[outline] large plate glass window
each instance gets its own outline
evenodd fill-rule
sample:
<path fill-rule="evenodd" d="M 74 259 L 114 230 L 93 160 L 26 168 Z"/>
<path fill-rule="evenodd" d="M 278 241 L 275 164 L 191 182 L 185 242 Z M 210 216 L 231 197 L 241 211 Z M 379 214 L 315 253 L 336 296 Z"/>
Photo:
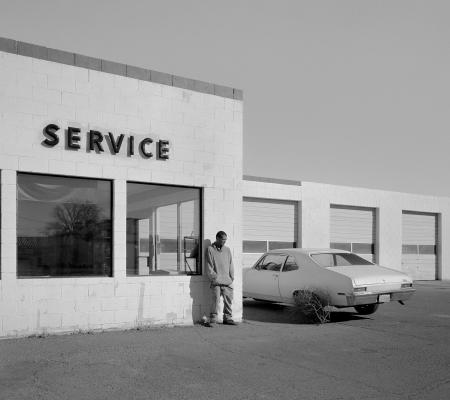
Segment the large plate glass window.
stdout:
<path fill-rule="evenodd" d="M 111 181 L 19 173 L 17 179 L 18 200 L 17 239 L 17 273 L 19 277 L 44 276 L 58 277 L 63 276 L 112 276 L 112 224 L 111 199 L 112 185 Z"/>
<path fill-rule="evenodd" d="M 135 183 L 127 183 L 127 275 L 159 275 L 182 274 L 199 274 L 201 270 L 200 262 L 201 258 L 200 244 L 201 232 L 201 190 L 197 188 L 179 187 L 162 185 Z"/>

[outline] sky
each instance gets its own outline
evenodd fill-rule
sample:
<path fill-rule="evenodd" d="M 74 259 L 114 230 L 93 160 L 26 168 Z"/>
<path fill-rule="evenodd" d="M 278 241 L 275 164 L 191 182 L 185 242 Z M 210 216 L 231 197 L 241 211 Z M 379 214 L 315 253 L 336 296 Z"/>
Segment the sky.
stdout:
<path fill-rule="evenodd" d="M 0 0 L 0 36 L 241 89 L 244 93 L 244 174 L 257 176 L 372 188 L 450 197 L 450 139 L 450 2 L 446 0 L 323 0 L 239 0 L 182 0 L 148 1 L 126 0 L 39 0 Z"/>

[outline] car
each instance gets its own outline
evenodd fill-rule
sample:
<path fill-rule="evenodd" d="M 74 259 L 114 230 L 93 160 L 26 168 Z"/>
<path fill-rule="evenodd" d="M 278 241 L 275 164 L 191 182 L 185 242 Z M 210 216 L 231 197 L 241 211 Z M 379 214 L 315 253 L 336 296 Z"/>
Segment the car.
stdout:
<path fill-rule="evenodd" d="M 301 293 L 307 291 L 323 300 L 323 304 L 339 308 L 354 307 L 357 313 L 366 315 L 374 313 L 380 304 L 395 301 L 402 303 L 410 298 L 415 291 L 412 279 L 407 275 L 399 271 L 380 266 L 369 261 L 354 253 L 343 250 L 329 249 L 292 248 L 272 250 L 263 254 L 251 268 L 244 269 L 243 276 L 243 297 L 272 302 L 295 304 Z"/>

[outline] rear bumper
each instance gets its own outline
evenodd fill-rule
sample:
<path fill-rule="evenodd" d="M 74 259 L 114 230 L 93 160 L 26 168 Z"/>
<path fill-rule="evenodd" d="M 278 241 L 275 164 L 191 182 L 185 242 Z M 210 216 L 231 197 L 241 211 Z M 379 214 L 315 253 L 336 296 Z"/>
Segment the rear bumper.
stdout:
<path fill-rule="evenodd" d="M 409 299 L 413 295 L 416 290 L 411 288 L 396 291 L 380 292 L 355 295 L 346 296 L 348 306 L 363 305 L 368 304 L 381 303 L 393 301 L 405 301 Z"/>

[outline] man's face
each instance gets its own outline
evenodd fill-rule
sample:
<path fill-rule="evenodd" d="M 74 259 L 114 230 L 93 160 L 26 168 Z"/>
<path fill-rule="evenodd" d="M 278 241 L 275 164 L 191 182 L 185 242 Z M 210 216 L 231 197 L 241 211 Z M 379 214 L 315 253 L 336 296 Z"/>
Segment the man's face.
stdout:
<path fill-rule="evenodd" d="M 225 244 L 227 240 L 227 236 L 220 236 L 216 238 L 216 241 L 217 247 L 221 248 Z"/>

